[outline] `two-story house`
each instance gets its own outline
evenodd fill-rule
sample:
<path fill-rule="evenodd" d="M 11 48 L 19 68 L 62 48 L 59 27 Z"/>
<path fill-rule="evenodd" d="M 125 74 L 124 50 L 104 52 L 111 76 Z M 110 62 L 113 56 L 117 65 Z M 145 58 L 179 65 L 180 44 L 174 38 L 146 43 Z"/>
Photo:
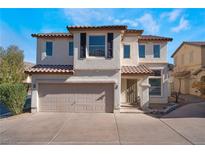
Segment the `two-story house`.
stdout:
<path fill-rule="evenodd" d="M 204 81 L 205 83 L 205 42 L 183 42 L 176 50 L 171 57 L 174 58 L 174 66 L 175 64 L 174 71 L 174 90 L 178 92 L 180 87 L 180 92 L 183 94 L 188 94 L 200 96 L 205 94 L 205 91 L 202 93 L 197 89 L 193 87 L 194 82 L 199 81 Z"/>
<path fill-rule="evenodd" d="M 37 38 L 37 54 L 36 65 L 25 72 L 32 76 L 32 111 L 80 112 L 112 112 L 115 110 L 119 110 L 122 105 L 127 104 L 134 104 L 143 109 L 146 109 L 150 103 L 167 103 L 168 99 L 168 93 L 167 43 L 172 40 L 171 38 L 147 35 L 142 35 L 143 30 L 128 29 L 126 25 L 112 25 L 108 26 L 67 26 L 68 33 L 46 33 L 32 34 L 32 36 Z"/>

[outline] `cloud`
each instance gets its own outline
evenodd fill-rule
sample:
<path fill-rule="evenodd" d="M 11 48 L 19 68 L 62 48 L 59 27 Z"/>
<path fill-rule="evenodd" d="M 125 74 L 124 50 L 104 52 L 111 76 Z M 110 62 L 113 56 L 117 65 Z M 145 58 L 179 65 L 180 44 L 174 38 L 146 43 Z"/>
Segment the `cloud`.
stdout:
<path fill-rule="evenodd" d="M 137 18 L 133 15 L 132 17 L 123 17 L 123 14 L 121 14 L 110 9 L 64 9 L 63 12 L 65 16 L 65 18 L 69 20 L 72 24 L 77 25 L 112 25 L 110 24 L 119 25 L 126 25 L 130 28 L 135 28 L 142 27 L 146 31 L 149 33 L 153 34 L 158 33 L 159 29 L 159 26 L 157 22 L 153 17 L 151 14 L 147 13 Z"/>
<path fill-rule="evenodd" d="M 151 14 L 145 13 L 143 16 L 138 19 L 139 22 L 145 30 L 149 33 L 154 34 L 159 32 L 159 27 L 160 27 L 156 20 L 154 20 L 153 16 Z"/>
<path fill-rule="evenodd" d="M 174 10 L 170 12 L 166 12 L 161 14 L 161 18 L 169 17 L 168 18 L 168 20 L 171 22 L 176 20 L 182 13 L 182 9 L 174 9 Z"/>
<path fill-rule="evenodd" d="M 112 11 L 106 9 L 106 12 L 105 9 L 64 9 L 64 12 L 63 10 L 65 17 L 66 15 L 66 18 L 70 19 L 74 25 L 90 25 L 96 23 L 94 24 L 98 23 L 96 21 L 100 22 L 101 23 L 105 21 L 107 21 L 110 16 L 110 12 Z"/>
<path fill-rule="evenodd" d="M 185 30 L 187 30 L 189 27 L 189 21 L 185 19 L 183 18 L 185 17 L 181 17 L 180 21 L 178 26 L 172 28 L 171 31 L 174 32 L 179 32 Z"/>
<path fill-rule="evenodd" d="M 107 19 L 110 20 L 111 23 L 118 25 L 127 25 L 131 27 L 137 27 L 138 25 L 138 21 L 135 19 L 117 19 L 110 17 Z"/>

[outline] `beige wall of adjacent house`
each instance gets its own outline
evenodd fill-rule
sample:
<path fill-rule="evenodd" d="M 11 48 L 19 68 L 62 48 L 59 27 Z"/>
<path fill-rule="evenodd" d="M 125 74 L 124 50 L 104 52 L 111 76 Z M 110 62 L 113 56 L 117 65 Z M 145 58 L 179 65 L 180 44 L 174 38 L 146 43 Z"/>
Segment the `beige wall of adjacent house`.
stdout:
<path fill-rule="evenodd" d="M 78 70 L 87 70 L 85 69 L 94 70 L 103 70 L 116 69 L 120 69 L 120 53 L 121 47 L 120 49 L 121 43 L 121 31 L 86 31 L 86 35 L 87 39 L 86 43 L 86 58 L 80 58 L 80 37 L 80 33 L 82 33 L 85 31 L 74 31 L 76 32 L 72 32 L 74 37 L 74 68 Z M 114 33 L 113 48 L 113 58 L 97 57 L 89 57 L 88 51 L 89 49 L 89 35 L 105 35 L 105 40 L 107 40 L 107 34 L 107 33 L 111 33 L 112 32 Z M 105 48 L 107 53 L 107 41 L 105 43 Z"/>
<path fill-rule="evenodd" d="M 181 79 L 181 93 L 185 94 L 200 95 L 200 93 L 197 89 L 192 87 L 194 81 L 200 81 L 203 74 L 199 73 L 198 75 L 192 75 L 192 73 L 203 66 L 205 66 L 205 47 L 196 46 L 194 45 L 184 44 L 174 56 L 175 67 L 174 70 L 175 74 L 177 72 L 190 71 L 191 73 L 191 75 L 186 77 L 186 78 Z M 180 80 L 175 78 L 174 81 L 174 91 L 178 91 L 179 89 Z"/>
<path fill-rule="evenodd" d="M 200 57 L 203 57 L 201 53 L 201 48 L 200 46 L 196 46 L 192 45 L 184 44 L 174 56 L 173 59 L 174 57 L 175 66 L 174 71 L 177 72 L 188 70 L 192 71 L 193 70 L 201 67 L 202 62 L 202 58 Z"/>
<path fill-rule="evenodd" d="M 205 46 L 202 46 L 201 49 L 201 54 L 202 56 L 201 55 L 202 66 L 205 67 Z"/>
<path fill-rule="evenodd" d="M 37 38 L 37 61 L 36 59 L 37 64 L 49 64 L 56 65 L 54 64 L 63 65 L 73 65 L 73 56 L 69 56 L 69 41 L 72 41 L 72 39 L 66 38 Z M 48 41 L 52 41 L 53 43 L 53 55 L 51 56 L 46 56 L 46 42 Z"/>

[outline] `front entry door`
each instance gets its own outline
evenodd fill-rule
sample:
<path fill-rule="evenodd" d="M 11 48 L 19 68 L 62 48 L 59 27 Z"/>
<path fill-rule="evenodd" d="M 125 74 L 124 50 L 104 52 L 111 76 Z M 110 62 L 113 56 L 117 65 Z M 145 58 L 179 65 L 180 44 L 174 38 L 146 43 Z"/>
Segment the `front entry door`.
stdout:
<path fill-rule="evenodd" d="M 137 80 L 129 79 L 127 79 L 127 103 L 132 104 L 138 103 L 137 102 Z"/>

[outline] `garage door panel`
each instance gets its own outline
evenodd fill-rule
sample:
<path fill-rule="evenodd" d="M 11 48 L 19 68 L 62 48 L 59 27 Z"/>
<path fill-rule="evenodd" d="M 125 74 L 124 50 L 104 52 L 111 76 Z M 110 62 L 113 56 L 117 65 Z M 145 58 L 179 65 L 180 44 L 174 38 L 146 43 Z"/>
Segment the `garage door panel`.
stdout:
<path fill-rule="evenodd" d="M 113 96 L 114 95 L 113 84 L 39 84 L 39 105 L 40 111 L 63 112 L 113 112 L 114 101 Z"/>

